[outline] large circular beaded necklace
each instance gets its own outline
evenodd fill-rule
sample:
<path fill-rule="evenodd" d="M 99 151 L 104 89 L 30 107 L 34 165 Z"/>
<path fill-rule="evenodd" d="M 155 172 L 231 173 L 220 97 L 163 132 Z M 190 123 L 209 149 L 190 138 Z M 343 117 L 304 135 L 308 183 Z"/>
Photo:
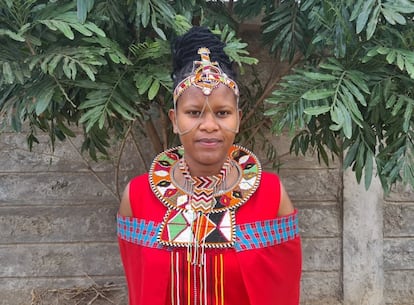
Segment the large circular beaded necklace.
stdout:
<path fill-rule="evenodd" d="M 172 247 L 215 248 L 222 248 L 233 247 L 235 240 L 235 211 L 248 200 L 258 187 L 261 176 L 261 166 L 257 157 L 250 150 L 238 145 L 233 145 L 229 151 L 227 162 L 231 164 L 233 170 L 237 170 L 238 177 L 235 183 L 227 188 L 224 182 L 222 187 L 217 187 L 211 196 L 213 201 L 208 207 L 200 210 L 195 210 L 192 203 L 193 191 L 190 187 L 180 186 L 174 177 L 174 172 L 182 170 L 182 161 L 184 154 L 184 148 L 180 146 L 169 149 L 156 156 L 149 171 L 149 179 L 151 187 L 154 193 L 168 209 L 164 217 L 157 237 L 160 244 Z"/>

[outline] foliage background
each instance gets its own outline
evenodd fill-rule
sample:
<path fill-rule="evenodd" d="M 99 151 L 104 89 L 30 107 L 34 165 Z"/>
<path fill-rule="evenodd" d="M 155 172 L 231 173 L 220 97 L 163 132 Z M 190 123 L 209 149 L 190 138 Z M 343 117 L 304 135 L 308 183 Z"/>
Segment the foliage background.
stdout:
<path fill-rule="evenodd" d="M 259 144 L 267 153 L 268 158 L 277 166 L 277 150 L 266 136 L 269 130 L 277 134 L 288 130 L 292 136 L 291 151 L 295 154 L 313 152 L 326 164 L 336 155 L 343 160 L 344 168 L 352 167 L 358 181 L 363 180 L 368 189 L 374 172 L 378 174 L 386 192 L 395 182 L 402 181 L 414 185 L 413 145 L 414 31 L 414 2 L 409 0 L 384 0 L 332 1 L 310 0 L 299 1 L 241 0 L 237 1 L 161 0 L 116 1 L 112 0 L 0 0 L 0 121 L 3 127 L 26 132 L 28 144 L 31 148 L 37 141 L 38 130 L 49 133 L 52 147 L 56 141 L 74 137 L 79 127 L 84 133 L 83 148 L 94 160 L 106 155 L 112 139 L 126 139 L 140 133 L 150 139 L 156 152 L 178 142 L 171 133 L 165 113 L 170 106 L 172 85 L 170 77 L 170 40 L 188 30 L 192 24 L 210 26 L 227 44 L 227 52 L 239 68 L 244 117 L 238 141 L 251 148 Z M 238 35 L 239 28 L 253 18 L 261 20 L 261 40 L 276 62 L 285 62 L 288 68 L 284 71 L 272 71 L 267 80 L 260 79 L 254 65 L 257 61 L 247 52 L 247 46 Z"/>

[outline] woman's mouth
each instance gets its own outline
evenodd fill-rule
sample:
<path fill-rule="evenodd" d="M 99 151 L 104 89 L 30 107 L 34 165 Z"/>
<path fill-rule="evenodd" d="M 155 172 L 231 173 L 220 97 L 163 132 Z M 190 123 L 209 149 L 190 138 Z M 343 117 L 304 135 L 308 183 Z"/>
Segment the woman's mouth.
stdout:
<path fill-rule="evenodd" d="M 214 146 L 222 142 L 220 141 L 222 140 L 220 140 L 216 138 L 202 138 L 195 141 L 203 145 L 210 146 Z"/>

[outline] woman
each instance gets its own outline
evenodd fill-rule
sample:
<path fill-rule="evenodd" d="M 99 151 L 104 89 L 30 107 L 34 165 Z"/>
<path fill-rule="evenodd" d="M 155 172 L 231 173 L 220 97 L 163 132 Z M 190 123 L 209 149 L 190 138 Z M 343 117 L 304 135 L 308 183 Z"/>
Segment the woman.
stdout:
<path fill-rule="evenodd" d="M 132 179 L 125 189 L 118 215 L 118 233 L 120 250 L 128 285 L 129 305 L 297 305 L 299 301 L 299 286 L 301 271 L 301 247 L 297 224 L 297 213 L 276 174 L 263 172 L 256 156 L 245 148 L 232 144 L 239 129 L 241 114 L 238 106 L 239 92 L 229 59 L 224 52 L 224 44 L 206 28 L 194 27 L 186 34 L 176 40 L 173 47 L 174 65 L 174 108 L 168 112 L 174 129 L 179 136 L 182 146 L 167 150 L 156 157 L 148 173 Z"/>

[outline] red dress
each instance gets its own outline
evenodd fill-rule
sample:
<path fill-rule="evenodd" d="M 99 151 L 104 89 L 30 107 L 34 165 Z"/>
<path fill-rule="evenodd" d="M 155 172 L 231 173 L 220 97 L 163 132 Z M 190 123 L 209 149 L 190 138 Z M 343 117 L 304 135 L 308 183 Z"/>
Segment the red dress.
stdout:
<path fill-rule="evenodd" d="M 297 223 L 297 212 L 283 217 L 277 217 L 280 201 L 280 182 L 277 175 L 263 172 L 257 189 L 245 203 L 235 211 L 236 230 L 234 247 L 222 249 L 207 249 L 205 267 L 194 267 L 186 260 L 186 249 L 162 245 L 158 241 L 160 227 L 166 214 L 167 208 L 154 193 L 149 182 L 148 174 L 136 177 L 130 183 L 130 201 L 133 217 L 118 216 L 118 235 L 120 251 L 128 286 L 129 296 L 129 305 L 271 305 L 299 305 L 299 298 L 301 267 L 301 245 Z"/>

